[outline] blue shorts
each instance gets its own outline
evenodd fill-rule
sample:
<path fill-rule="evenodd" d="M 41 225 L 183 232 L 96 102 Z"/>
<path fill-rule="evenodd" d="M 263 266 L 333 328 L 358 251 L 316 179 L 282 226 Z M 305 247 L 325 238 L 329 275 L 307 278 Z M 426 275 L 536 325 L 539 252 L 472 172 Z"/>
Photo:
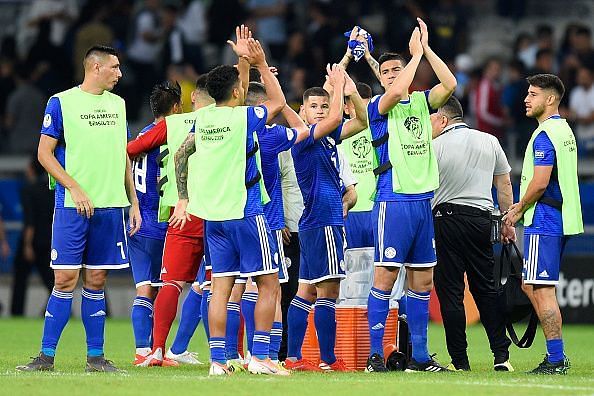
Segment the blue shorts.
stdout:
<path fill-rule="evenodd" d="M 373 211 L 364 211 L 362 212 L 349 212 L 345 220 L 345 226 L 346 240 L 347 244 L 345 248 L 348 249 L 372 247 L 374 246 L 373 231 Z"/>
<path fill-rule="evenodd" d="M 299 232 L 300 254 L 299 283 L 315 284 L 330 279 L 341 279 L 346 277 L 345 273 L 344 250 L 344 230 L 342 226 L 327 226 L 301 231 Z"/>
<path fill-rule="evenodd" d="M 523 279 L 525 284 L 558 285 L 561 259 L 568 237 L 560 236 L 551 236 L 535 234 L 524 235 L 524 256 Z"/>
<path fill-rule="evenodd" d="M 271 245 L 274 244 L 273 251 L 278 253 L 279 281 L 281 283 L 286 283 L 289 281 L 289 277 L 287 267 L 286 259 L 284 251 L 284 247 L 282 234 L 282 230 L 273 230 L 272 232 L 273 236 Z"/>
<path fill-rule="evenodd" d="M 278 256 L 272 248 L 272 236 L 264 215 L 256 215 L 237 220 L 215 221 L 205 221 L 206 236 L 212 267 L 212 277 L 240 276 L 244 277 L 264 275 L 278 272 Z"/>
<path fill-rule="evenodd" d="M 54 269 L 78 269 L 82 268 L 107 270 L 112 269 L 121 269 L 129 267 L 128 246 L 123 208 L 95 208 L 92 218 L 77 214 L 76 208 L 55 208 L 52 230 L 52 245 L 50 266 Z"/>
<path fill-rule="evenodd" d="M 129 249 L 130 263 L 135 284 L 136 287 L 147 285 L 158 286 L 162 284 L 160 280 L 160 275 L 164 243 L 164 239 L 158 239 L 134 235 L 129 239 Z"/>
<path fill-rule="evenodd" d="M 405 266 L 409 267 L 426 268 L 435 266 L 437 261 L 435 247 L 433 217 L 429 198 L 424 200 L 376 202 L 373 209 L 374 257 L 375 266 L 396 267 Z"/>
<path fill-rule="evenodd" d="M 206 267 L 205 260 L 204 256 L 200 264 L 196 279 L 193 285 L 197 285 L 202 290 L 207 287 L 210 286 L 211 282 L 210 275 L 210 269 L 207 269 Z"/>

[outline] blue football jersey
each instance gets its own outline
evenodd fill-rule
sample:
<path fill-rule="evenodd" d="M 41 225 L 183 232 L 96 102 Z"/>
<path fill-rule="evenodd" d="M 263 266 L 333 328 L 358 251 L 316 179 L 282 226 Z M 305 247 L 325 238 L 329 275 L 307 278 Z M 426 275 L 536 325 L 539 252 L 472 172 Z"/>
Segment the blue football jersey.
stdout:
<path fill-rule="evenodd" d="M 272 125 L 260 130 L 257 136 L 261 150 L 261 158 L 262 174 L 266 190 L 270 198 L 270 202 L 264 206 L 264 214 L 271 230 L 278 230 L 284 228 L 284 213 L 278 154 L 291 148 L 296 140 L 297 134 L 294 130 L 281 125 Z"/>
<path fill-rule="evenodd" d="M 62 167 L 66 170 L 66 153 L 65 146 L 63 122 L 61 105 L 58 97 L 51 97 L 47 104 L 41 130 L 41 134 L 49 136 L 58 140 L 58 143 L 54 151 L 54 155 Z M 55 208 L 64 208 L 65 189 L 61 184 L 56 183 L 55 190 Z"/>
<path fill-rule="evenodd" d="M 536 234 L 552 236 L 563 236 L 563 232 L 562 211 L 545 204 L 536 204 L 532 225 L 525 227 L 524 234 Z M 556 155 L 554 146 L 546 133 L 543 131 L 538 134 L 533 143 L 534 163 L 535 166 L 556 166 Z M 557 182 L 552 176 L 542 196 L 554 199 L 558 201 L 562 201 L 562 196 L 558 180 Z"/>
<path fill-rule="evenodd" d="M 375 201 L 405 201 L 431 199 L 433 196 L 433 191 L 429 192 L 417 194 L 406 194 L 396 193 L 393 191 L 392 176 L 392 169 L 389 170 L 379 175 L 377 179 L 377 189 Z M 374 96 L 368 105 L 368 116 L 372 139 L 376 140 L 388 133 L 388 114 L 380 114 L 378 107 L 381 95 Z M 389 160 L 388 144 L 387 143 L 375 148 L 379 162 L 381 165 Z M 425 91 L 427 102 L 430 109 L 428 101 L 429 91 Z M 409 101 L 401 101 L 401 103 L 406 103 Z"/>
<path fill-rule="evenodd" d="M 292 153 L 297 179 L 303 198 L 305 207 L 299 223 L 300 231 L 326 226 L 335 225 L 343 226 L 344 222 L 342 210 L 342 197 L 343 185 L 339 175 L 339 164 L 336 144 L 339 144 L 343 123 L 329 135 L 314 141 L 314 132 L 316 125 L 310 126 L 310 134 L 308 138 L 297 144 L 292 149 Z"/>
<path fill-rule="evenodd" d="M 133 164 L 133 173 L 136 192 L 139 201 L 139 205 L 142 219 L 141 228 L 136 235 L 156 239 L 164 239 L 167 230 L 168 222 L 158 222 L 159 200 L 159 193 L 158 182 L 160 175 L 159 165 L 157 159 L 161 149 L 157 147 L 148 152 L 143 156 L 136 159 Z M 148 132 L 156 125 L 152 122 L 139 132 L 139 136 Z"/>
<path fill-rule="evenodd" d="M 246 153 L 250 153 L 255 148 L 255 140 L 253 136 L 254 131 L 259 136 L 266 127 L 267 114 L 267 110 L 265 106 L 258 106 L 256 107 L 248 107 L 247 112 L 247 132 Z M 247 189 L 247 199 L 244 214 L 245 217 L 263 214 L 263 208 L 259 182 Z M 258 173 L 258 169 L 255 155 L 246 160 L 246 183 L 254 179 Z"/>

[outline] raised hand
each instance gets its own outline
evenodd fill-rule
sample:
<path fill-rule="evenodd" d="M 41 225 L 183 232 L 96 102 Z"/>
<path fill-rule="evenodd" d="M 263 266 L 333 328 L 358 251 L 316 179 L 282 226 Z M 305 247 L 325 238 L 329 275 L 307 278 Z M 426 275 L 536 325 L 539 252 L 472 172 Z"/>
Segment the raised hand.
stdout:
<path fill-rule="evenodd" d="M 268 68 L 266 60 L 265 53 L 259 41 L 252 38 L 248 39 L 248 54 L 247 58 L 250 64 L 257 67 L 264 67 Z"/>
<path fill-rule="evenodd" d="M 417 21 L 419 25 L 421 37 L 421 43 L 424 49 L 428 47 L 428 37 L 429 39 L 428 29 L 426 24 L 421 18 L 417 18 Z"/>
<path fill-rule="evenodd" d="M 343 67 L 337 64 L 332 64 L 334 65 L 327 64 L 327 81 L 333 88 L 337 88 L 343 86 L 345 82 L 344 69 Z"/>
<path fill-rule="evenodd" d="M 422 56 L 424 51 L 423 46 L 421 42 L 421 34 L 419 29 L 418 27 L 414 29 L 409 42 L 409 51 L 412 57 L 413 56 Z"/>
<path fill-rule="evenodd" d="M 252 37 L 252 33 L 247 26 L 243 25 L 236 27 L 236 42 L 229 40 L 227 42 L 232 48 L 233 50 L 239 58 L 249 56 L 249 51 L 248 40 Z"/>
<path fill-rule="evenodd" d="M 345 81 L 344 92 L 344 96 L 350 96 L 356 93 L 357 91 L 356 85 L 352 79 L 350 77 L 346 71 L 344 71 Z"/>

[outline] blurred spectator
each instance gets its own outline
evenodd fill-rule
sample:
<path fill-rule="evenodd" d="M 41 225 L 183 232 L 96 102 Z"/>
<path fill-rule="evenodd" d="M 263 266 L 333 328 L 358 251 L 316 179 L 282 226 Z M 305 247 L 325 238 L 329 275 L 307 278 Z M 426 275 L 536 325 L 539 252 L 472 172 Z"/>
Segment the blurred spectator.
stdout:
<path fill-rule="evenodd" d="M 455 95 L 460 101 L 463 106 L 463 108 L 467 108 L 468 98 L 469 92 L 470 74 L 474 66 L 474 62 L 471 56 L 464 53 L 457 56 L 454 63 L 455 67 L 455 74 L 457 82 L 456 90 Z"/>
<path fill-rule="evenodd" d="M 569 111 L 570 109 L 569 119 L 576 123 L 575 132 L 578 144 L 578 154 L 591 156 L 594 151 L 594 80 L 592 70 L 583 66 L 578 69 L 577 78 L 577 86 L 572 89 L 569 100 Z"/>
<path fill-rule="evenodd" d="M 464 7 L 458 4 L 457 0 L 439 0 L 438 4 L 430 8 L 428 21 L 431 25 L 431 47 L 446 61 L 453 60 L 457 54 L 466 51 L 466 33 L 467 16 Z"/>
<path fill-rule="evenodd" d="M 177 23 L 178 27 L 182 31 L 187 48 L 185 58 L 192 66 L 196 72 L 201 73 L 206 71 L 203 59 L 202 47 L 207 41 L 207 35 L 208 27 L 206 17 L 205 2 L 202 0 L 183 0 L 184 7 L 179 16 Z"/>
<path fill-rule="evenodd" d="M 523 32 L 516 37 L 515 42 L 513 48 L 513 58 L 521 60 L 528 69 L 534 67 L 537 52 L 538 48 L 532 36 L 529 33 Z"/>
<path fill-rule="evenodd" d="M 592 44 L 591 29 L 585 26 L 581 26 L 576 30 L 573 41 L 572 45 L 573 49 L 581 64 L 586 66 L 590 68 L 594 68 L 594 50 Z"/>
<path fill-rule="evenodd" d="M 9 256 L 11 252 L 11 251 L 7 238 L 3 220 L 2 221 L 2 217 L 0 217 L 0 256 L 2 260 L 6 260 Z"/>
<path fill-rule="evenodd" d="M 474 104 L 475 114 L 477 121 L 477 129 L 491 134 L 497 137 L 503 144 L 503 139 L 505 134 L 503 108 L 501 98 L 501 81 L 502 68 L 501 61 L 492 57 L 486 63 L 483 69 L 482 77 L 475 93 Z"/>
<path fill-rule="evenodd" d="M 78 6 L 79 2 L 75 0 L 34 0 L 25 19 L 25 27 L 19 30 L 21 47 L 26 51 L 39 33 L 40 26 L 46 23 L 50 25 L 47 40 L 57 47 L 62 45 L 70 24 L 78 17 Z"/>
<path fill-rule="evenodd" d="M 14 59 L 1 55 L 0 56 L 0 136 L 2 140 L 6 140 L 5 135 L 5 126 L 4 120 L 7 100 L 9 95 L 15 89 L 14 66 Z M 5 145 L 0 145 L 0 152 L 8 150 Z"/>
<path fill-rule="evenodd" d="M 14 316 L 22 316 L 24 312 L 28 279 L 33 268 L 36 268 L 49 294 L 53 287 L 53 273 L 49 266 L 50 258 L 53 208 L 54 204 L 54 193 L 47 187 L 47 174 L 37 159 L 37 155 L 33 154 L 26 173 L 27 181 L 21 191 L 21 202 L 23 210 L 24 222 L 23 233 L 15 259 L 13 285 L 11 313 Z"/>
<path fill-rule="evenodd" d="M 410 87 L 410 92 L 417 91 L 423 91 L 431 89 L 433 86 L 435 75 L 431 66 L 426 59 L 422 59 L 418 67 L 413 81 Z"/>
<path fill-rule="evenodd" d="M 75 81 L 78 83 L 82 82 L 84 76 L 83 59 L 86 51 L 94 45 L 100 45 L 113 46 L 114 35 L 110 27 L 105 23 L 109 15 L 111 3 L 107 2 L 99 2 L 89 1 L 81 12 L 81 24 L 74 37 L 73 63 L 75 72 Z"/>
<path fill-rule="evenodd" d="M 287 10 L 287 0 L 247 0 L 247 9 L 250 13 L 250 17 L 255 19 L 256 23 L 256 30 L 259 40 L 264 42 L 268 45 L 273 61 L 278 62 L 283 58 L 286 46 L 286 25 L 285 18 Z"/>
<path fill-rule="evenodd" d="M 133 38 L 127 53 L 128 55 L 128 65 L 135 81 L 136 95 L 129 98 L 127 104 L 129 108 L 128 115 L 132 120 L 136 120 L 141 105 L 151 89 L 158 79 L 156 67 L 161 46 L 161 41 L 163 37 L 163 31 L 159 14 L 161 10 L 160 5 L 160 0 L 145 0 L 143 8 L 136 14 L 133 24 Z"/>
<path fill-rule="evenodd" d="M 167 80 L 173 83 L 177 82 L 181 88 L 181 95 L 183 112 L 189 112 L 193 111 L 193 108 L 191 100 L 191 95 L 196 87 L 196 81 L 199 76 L 195 73 L 193 68 L 189 65 L 180 65 L 170 64 L 167 70 Z"/>
<path fill-rule="evenodd" d="M 526 77 L 526 69 L 523 63 L 519 60 L 512 60 L 508 67 L 508 81 L 503 90 L 502 99 L 505 117 L 510 120 L 510 131 L 515 133 L 516 137 L 515 152 L 516 156 L 521 156 L 525 149 L 528 143 L 535 125 L 533 120 L 526 117 L 524 100 L 527 94 L 528 84 L 525 79 Z"/>
<path fill-rule="evenodd" d="M 534 67 L 530 70 L 529 75 L 539 74 L 552 74 L 555 72 L 554 67 L 554 60 L 555 62 L 553 51 L 550 49 L 539 49 L 536 54 L 536 61 Z"/>
<path fill-rule="evenodd" d="M 330 17 L 332 10 L 331 5 L 317 1 L 312 3 L 309 9 L 309 24 L 307 28 L 308 34 L 308 41 L 311 45 L 313 56 L 313 65 L 310 66 L 310 70 L 320 74 L 325 70 L 325 66 L 329 60 L 333 59 L 331 55 L 332 51 L 331 46 L 331 40 L 328 38 L 334 36 L 338 33 L 331 24 Z"/>
<path fill-rule="evenodd" d="M 164 69 L 169 65 L 181 65 L 185 63 L 186 59 L 186 47 L 185 38 L 182 30 L 178 27 L 177 22 L 179 11 L 178 7 L 172 4 L 169 4 L 164 7 L 162 14 L 162 24 L 164 40 L 162 54 L 159 61 L 163 62 Z"/>
<path fill-rule="evenodd" d="M 222 59 L 222 49 L 227 46 L 226 42 L 235 32 L 235 27 L 244 21 L 246 14 L 242 4 L 245 2 L 238 0 L 218 0 L 210 2 L 210 7 L 208 11 L 208 20 L 217 22 L 208 24 L 208 34 L 209 40 L 217 49 L 217 57 Z M 220 62 L 216 61 L 215 65 Z"/>
<path fill-rule="evenodd" d="M 536 27 L 536 44 L 538 49 L 545 49 L 554 50 L 554 32 L 553 28 L 549 25 L 545 24 L 541 24 Z"/>
<path fill-rule="evenodd" d="M 16 76 L 17 88 L 9 95 L 6 108 L 5 125 L 8 132 L 8 141 L 9 151 L 14 154 L 23 154 L 32 152 L 37 146 L 39 139 L 39 132 L 46 103 L 48 97 L 32 83 L 32 71 L 30 65 L 25 63 L 20 65 L 16 69 Z"/>

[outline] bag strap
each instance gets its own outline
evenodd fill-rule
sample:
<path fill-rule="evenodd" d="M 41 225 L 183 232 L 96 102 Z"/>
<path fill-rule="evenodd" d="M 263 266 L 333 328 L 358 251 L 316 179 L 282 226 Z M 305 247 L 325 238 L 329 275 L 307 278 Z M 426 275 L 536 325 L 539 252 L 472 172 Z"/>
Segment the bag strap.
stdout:
<path fill-rule="evenodd" d="M 538 318 L 536 312 L 532 310 L 529 321 L 528 325 L 521 339 L 519 339 L 511 322 L 506 322 L 506 328 L 511 339 L 514 344 L 518 347 L 523 349 L 528 348 L 531 346 L 534 340 L 537 328 Z"/>

